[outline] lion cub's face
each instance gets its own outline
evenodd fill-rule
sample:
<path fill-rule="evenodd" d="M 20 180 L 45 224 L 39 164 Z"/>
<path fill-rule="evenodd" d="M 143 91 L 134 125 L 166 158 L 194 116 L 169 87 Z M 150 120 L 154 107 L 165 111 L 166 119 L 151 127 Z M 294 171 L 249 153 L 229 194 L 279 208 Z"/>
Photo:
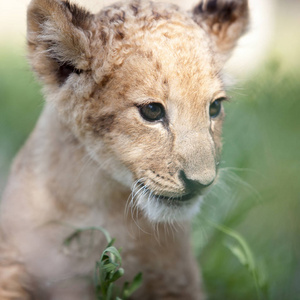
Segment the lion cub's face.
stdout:
<path fill-rule="evenodd" d="M 173 6 L 136 1 L 123 6 L 113 6 L 96 15 L 81 12 L 80 21 L 75 19 L 80 12 L 76 7 L 66 4 L 50 5 L 48 1 L 42 0 L 49 11 L 47 24 L 40 24 L 41 5 L 29 8 L 29 29 L 42 28 L 35 41 L 33 35 L 29 35 L 29 46 L 33 54 L 37 48 L 49 47 L 50 57 L 41 56 L 32 58 L 33 64 L 46 83 L 48 90 L 48 100 L 55 102 L 62 118 L 85 146 L 91 155 L 108 174 L 124 184 L 133 185 L 133 193 L 132 204 L 143 210 L 151 221 L 170 221 L 187 218 L 196 211 L 201 197 L 207 187 L 213 183 L 216 177 L 221 145 L 221 127 L 224 114 L 222 102 L 226 97 L 223 85 L 219 74 L 224 58 L 234 42 L 229 40 L 227 50 L 216 52 L 220 40 L 211 38 L 208 28 L 202 28 L 186 15 Z M 50 24 L 53 10 L 63 11 L 69 19 L 67 37 L 72 34 L 72 40 L 65 42 L 57 37 L 54 46 L 47 46 L 47 41 L 41 42 L 41 37 L 47 36 L 47 40 L 55 35 L 55 24 Z M 194 11 L 194 20 L 198 15 L 196 11 L 201 9 L 204 17 L 206 12 L 200 4 Z M 53 72 L 47 73 L 39 66 L 46 65 Z M 217 5 L 210 14 L 219 14 Z M 77 44 L 72 46 L 74 36 L 78 39 Z M 63 55 L 69 57 L 59 64 Z M 80 49 L 74 54 L 74 46 Z M 236 39 L 240 34 L 242 29 L 238 30 Z M 232 13 L 237 9 L 233 6 Z M 227 23 L 233 20 L 225 19 Z M 56 45 L 60 42 L 66 45 Z"/>
<path fill-rule="evenodd" d="M 137 205 L 142 208 L 151 219 L 158 219 L 185 216 L 187 211 L 196 211 L 196 200 L 215 179 L 220 149 L 220 140 L 222 120 L 224 114 L 221 101 L 225 98 L 225 93 L 207 41 L 203 33 L 197 30 L 168 23 L 155 36 L 147 38 L 147 44 L 139 47 L 124 61 L 116 73 L 111 76 L 104 89 L 100 90 L 94 95 L 98 108 L 86 117 L 92 129 L 97 129 L 93 137 L 102 141 L 129 170 L 135 183 L 135 189 Z M 168 38 L 162 33 L 176 31 L 176 38 Z M 98 120 L 103 120 L 104 126 L 99 130 Z M 96 144 L 93 151 L 97 157 L 98 149 Z M 102 154 L 102 145 L 98 152 Z M 105 102 L 105 110 L 101 107 Z"/>

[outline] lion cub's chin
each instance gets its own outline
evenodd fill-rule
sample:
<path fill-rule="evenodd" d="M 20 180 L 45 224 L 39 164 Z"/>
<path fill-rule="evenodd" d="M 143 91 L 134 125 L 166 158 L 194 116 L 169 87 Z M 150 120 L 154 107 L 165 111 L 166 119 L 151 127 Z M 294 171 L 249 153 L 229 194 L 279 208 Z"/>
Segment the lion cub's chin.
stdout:
<path fill-rule="evenodd" d="M 174 223 L 189 220 L 195 215 L 199 212 L 202 202 L 203 196 L 196 196 L 191 199 L 187 201 L 178 201 L 162 199 L 158 199 L 157 197 L 146 195 L 145 196 L 141 195 L 138 199 L 136 205 L 138 209 L 142 210 L 144 214 L 151 222 L 156 223 Z"/>

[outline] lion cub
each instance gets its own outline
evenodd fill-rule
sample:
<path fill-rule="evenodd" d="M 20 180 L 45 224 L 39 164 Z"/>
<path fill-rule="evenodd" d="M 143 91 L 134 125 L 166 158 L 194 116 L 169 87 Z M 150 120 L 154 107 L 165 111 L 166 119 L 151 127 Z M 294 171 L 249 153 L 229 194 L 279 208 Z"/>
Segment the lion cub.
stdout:
<path fill-rule="evenodd" d="M 140 270 L 143 274 L 143 285 L 131 299 L 204 299 L 196 264 L 189 246 L 189 220 L 198 210 L 203 194 L 216 178 L 221 146 L 221 128 L 224 115 L 222 102 L 226 97 L 220 72 L 237 40 L 245 30 L 248 20 L 248 0 L 203 0 L 189 12 L 184 12 L 174 5 L 135 0 L 113 5 L 93 14 L 67 1 L 53 0 L 32 0 L 28 10 L 28 42 L 29 60 L 33 69 L 42 83 L 46 101 L 45 107 L 35 129 L 16 159 L 1 204 L 0 285 L 0 299 L 76 300 L 95 299 L 91 280 L 95 262 L 106 244 L 103 236 L 95 234 L 92 243 L 88 234 L 83 234 L 80 244 L 64 249 L 63 242 L 77 227 L 98 226 L 105 227 L 121 246 L 126 277 L 129 281 Z M 180 224 L 180 228 L 169 235 L 167 227 L 174 222 Z"/>

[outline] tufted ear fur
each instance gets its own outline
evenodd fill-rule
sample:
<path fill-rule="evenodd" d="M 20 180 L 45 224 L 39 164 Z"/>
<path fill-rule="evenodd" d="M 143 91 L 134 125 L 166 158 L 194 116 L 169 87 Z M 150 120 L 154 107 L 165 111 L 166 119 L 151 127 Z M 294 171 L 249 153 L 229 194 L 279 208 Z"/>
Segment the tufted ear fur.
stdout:
<path fill-rule="evenodd" d="M 212 40 L 214 50 L 218 56 L 219 59 L 222 64 L 226 61 L 240 36 L 246 31 L 249 22 L 248 5 L 248 0 L 202 0 L 199 4 L 195 6 L 192 12 L 192 16 L 195 22 L 205 30 L 210 36 Z"/>
<path fill-rule="evenodd" d="M 89 69 L 90 59 L 90 49 L 88 29 L 93 18 L 93 15 L 83 9 L 71 4 L 67 1 L 53 0 L 32 0 L 28 8 L 27 17 L 27 35 L 29 54 L 29 58 L 33 68 L 46 84 L 62 85 L 72 73 L 78 74 L 85 70 Z"/>

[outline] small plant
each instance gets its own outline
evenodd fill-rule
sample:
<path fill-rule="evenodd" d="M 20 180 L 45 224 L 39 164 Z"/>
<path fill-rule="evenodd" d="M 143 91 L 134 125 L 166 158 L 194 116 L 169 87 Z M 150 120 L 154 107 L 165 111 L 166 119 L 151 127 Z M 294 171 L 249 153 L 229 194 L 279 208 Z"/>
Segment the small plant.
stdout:
<path fill-rule="evenodd" d="M 86 228 L 82 228 L 78 229 L 67 238 L 64 243 L 66 246 L 70 245 L 72 240 L 79 237 L 82 232 L 87 231 L 94 231 L 96 230 L 102 232 L 105 236 L 108 244 L 102 253 L 100 259 L 96 262 L 94 274 L 94 281 L 95 289 L 97 300 L 125 300 L 129 298 L 140 286 L 142 282 L 142 273 L 138 273 L 131 282 L 125 282 L 121 289 L 117 286 L 116 286 L 115 282 L 124 275 L 125 271 L 122 267 L 122 263 L 121 250 L 113 246 L 115 239 L 112 239 L 109 234 L 104 228 L 100 227 L 90 227 Z"/>
<path fill-rule="evenodd" d="M 234 243 L 226 243 L 226 246 L 231 252 L 238 260 L 249 272 L 252 276 L 256 290 L 257 294 L 257 299 L 260 300 L 264 299 L 268 299 L 268 291 L 267 272 L 255 262 L 254 256 L 248 244 L 244 238 L 237 232 L 225 226 L 206 220 L 209 224 L 219 231 L 233 239 Z"/>

